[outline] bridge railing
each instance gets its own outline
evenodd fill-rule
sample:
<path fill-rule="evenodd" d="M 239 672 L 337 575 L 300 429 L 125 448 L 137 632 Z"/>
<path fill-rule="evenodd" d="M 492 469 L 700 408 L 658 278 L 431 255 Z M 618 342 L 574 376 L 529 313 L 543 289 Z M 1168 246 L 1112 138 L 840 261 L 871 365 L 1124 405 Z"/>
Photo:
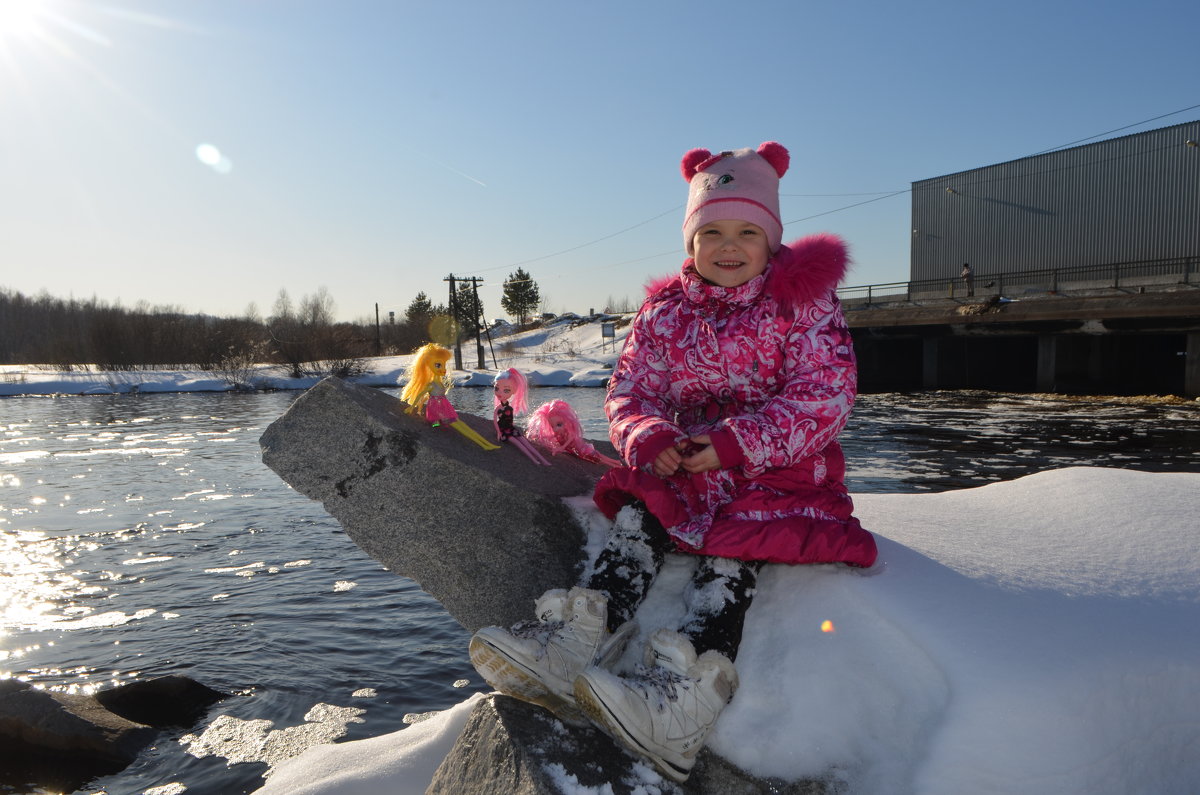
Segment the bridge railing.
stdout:
<path fill-rule="evenodd" d="M 944 278 L 841 287 L 836 291 L 843 303 L 865 305 L 1003 296 L 1075 293 L 1086 291 L 1125 291 L 1184 284 L 1200 287 L 1200 257 L 1178 257 L 1157 260 L 1037 269 L 1000 273 L 978 272 L 973 275 L 972 290 L 968 290 L 968 284 L 959 276 Z"/>

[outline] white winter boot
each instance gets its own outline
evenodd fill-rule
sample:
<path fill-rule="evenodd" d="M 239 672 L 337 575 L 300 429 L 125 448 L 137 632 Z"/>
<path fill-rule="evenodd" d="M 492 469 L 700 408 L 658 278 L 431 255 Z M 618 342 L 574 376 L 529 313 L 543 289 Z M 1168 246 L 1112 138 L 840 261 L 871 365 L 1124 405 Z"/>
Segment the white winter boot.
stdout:
<path fill-rule="evenodd" d="M 573 682 L 589 666 L 610 667 L 621 657 L 629 640 L 636 631 L 634 622 L 628 622 L 611 635 L 607 630 L 607 598 L 597 591 L 576 587 L 568 591 L 559 589 L 546 592 L 535 604 L 537 619 L 520 623 L 509 629 L 486 627 L 475 633 L 470 643 L 470 657 L 476 669 L 490 685 L 503 693 L 547 708 L 563 719 L 576 724 L 588 723 L 574 701 Z"/>
<path fill-rule="evenodd" d="M 596 667 L 589 668 L 574 682 L 575 697 L 580 709 L 603 730 L 626 747 L 653 762 L 660 771 L 673 780 L 683 782 L 688 778 L 700 748 L 738 686 L 738 676 L 732 662 L 719 652 L 709 651 L 697 657 L 690 641 L 677 632 L 661 628 L 651 636 L 646 651 L 646 663 L 633 676 L 621 677 Z"/>

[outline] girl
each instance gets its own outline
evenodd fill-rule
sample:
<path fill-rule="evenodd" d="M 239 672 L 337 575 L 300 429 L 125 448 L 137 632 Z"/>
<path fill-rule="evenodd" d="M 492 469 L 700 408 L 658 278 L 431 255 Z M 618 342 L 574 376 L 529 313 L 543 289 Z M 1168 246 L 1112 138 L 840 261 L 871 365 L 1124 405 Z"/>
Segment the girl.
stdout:
<path fill-rule="evenodd" d="M 609 470 L 596 487 L 595 502 L 615 524 L 589 578 L 569 592 L 550 591 L 537 601 L 535 619 L 508 630 L 484 627 L 471 640 L 472 661 L 491 685 L 504 692 L 551 708 L 569 720 L 584 714 L 623 745 L 651 760 L 668 778 L 686 780 L 699 750 L 739 683 L 734 663 L 759 570 L 764 563 L 873 565 L 876 555 L 874 539 L 852 515 L 852 504 L 843 482 L 844 460 L 837 440 L 855 400 L 856 378 L 852 342 L 834 291 L 847 266 L 847 255 L 841 239 L 822 234 L 782 246 L 777 182 L 790 164 L 787 150 L 772 141 L 757 148 L 717 153 L 693 149 L 684 156 L 681 169 L 690 186 L 683 230 L 687 259 L 680 274 L 653 289 L 635 320 L 610 382 L 606 406 L 612 441 L 630 466 Z M 680 626 L 658 628 L 648 639 L 644 666 L 623 675 L 608 670 L 631 634 L 634 616 L 669 552 L 697 555 L 695 573 L 684 596 L 689 611 Z"/>
<path fill-rule="evenodd" d="M 611 467 L 623 466 L 621 462 L 598 452 L 584 437 L 578 416 L 570 405 L 566 401 L 556 399 L 542 405 L 532 413 L 527 428 L 527 434 L 529 439 L 548 449 L 554 454 L 565 452 L 587 461 Z"/>
<path fill-rule="evenodd" d="M 511 368 L 497 374 L 494 380 L 494 400 L 495 404 L 494 423 L 497 440 L 511 442 L 536 464 L 550 466 L 550 464 L 532 444 L 522 436 L 520 429 L 515 424 L 513 416 L 527 412 L 527 382 L 521 371 Z"/>
<path fill-rule="evenodd" d="M 424 412 L 425 419 L 435 428 L 444 423 L 486 450 L 501 449 L 485 439 L 459 419 L 446 395 L 449 388 L 449 383 L 446 365 L 452 355 L 450 350 L 434 343 L 428 343 L 417 350 L 408 370 L 408 381 L 401 393 L 401 399 L 410 405 L 406 412 L 410 414 Z"/>

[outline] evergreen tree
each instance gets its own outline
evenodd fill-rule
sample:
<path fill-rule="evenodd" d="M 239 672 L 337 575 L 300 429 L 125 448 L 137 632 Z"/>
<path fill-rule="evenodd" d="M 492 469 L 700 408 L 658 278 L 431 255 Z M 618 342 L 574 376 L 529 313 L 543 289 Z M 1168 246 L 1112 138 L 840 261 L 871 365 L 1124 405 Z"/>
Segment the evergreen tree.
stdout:
<path fill-rule="evenodd" d="M 405 316 L 408 322 L 419 327 L 423 328 L 427 327 L 434 314 L 434 308 L 431 301 L 425 292 L 422 291 L 414 298 L 405 311 Z"/>
<path fill-rule="evenodd" d="M 501 303 L 505 311 L 522 325 L 528 322 L 529 317 L 540 304 L 540 293 L 538 287 L 529 274 L 519 267 L 514 273 L 510 274 L 504 283 L 503 292 Z"/>
<path fill-rule="evenodd" d="M 473 332 L 476 324 L 483 314 L 482 303 L 478 298 L 472 284 L 464 281 L 459 283 L 455 298 L 455 302 L 457 313 L 457 320 L 464 332 Z"/>

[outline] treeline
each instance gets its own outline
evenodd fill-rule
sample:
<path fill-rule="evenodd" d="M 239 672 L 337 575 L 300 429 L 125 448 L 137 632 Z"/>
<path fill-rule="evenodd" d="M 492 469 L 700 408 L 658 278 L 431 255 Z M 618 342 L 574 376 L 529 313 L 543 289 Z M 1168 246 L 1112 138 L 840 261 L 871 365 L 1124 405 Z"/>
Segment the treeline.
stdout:
<path fill-rule="evenodd" d="M 280 290 L 269 317 L 262 318 L 252 303 L 241 317 L 221 317 L 186 313 L 173 307 L 153 307 L 141 302 L 133 310 L 98 300 L 59 299 L 46 294 L 31 297 L 0 287 L 0 365 L 47 365 L 63 369 L 92 365 L 103 370 L 174 368 L 216 371 L 233 383 L 248 384 L 252 365 L 274 364 L 293 377 L 333 375 L 345 377 L 363 372 L 367 357 L 406 354 L 428 341 L 449 344 L 459 336 L 477 334 L 485 315 L 474 282 L 462 282 L 451 297 L 451 305 L 434 304 L 424 292 L 418 293 L 401 317 L 369 318 L 350 323 L 334 321 L 335 303 L 325 287 L 294 302 L 285 289 Z M 501 302 L 506 311 L 524 323 L 535 310 L 541 298 L 535 281 L 519 267 L 505 282 Z"/>
<path fill-rule="evenodd" d="M 89 365 L 106 370 L 130 370 L 169 367 L 207 370 L 235 376 L 259 363 L 274 364 L 293 376 L 336 374 L 344 377 L 363 371 L 365 357 L 407 353 L 429 340 L 435 317 L 443 317 L 442 331 L 453 336 L 455 327 L 443 306 L 434 306 L 423 293 L 416 296 L 405 317 L 377 324 L 374 319 L 350 323 L 334 321 L 334 301 L 324 288 L 295 302 L 282 289 L 269 316 L 262 319 L 252 305 L 242 317 L 219 317 L 186 313 L 174 308 L 139 305 L 131 309 L 97 300 L 60 299 L 44 294 L 32 298 L 0 287 L 0 364 L 52 365 L 66 370 Z"/>

